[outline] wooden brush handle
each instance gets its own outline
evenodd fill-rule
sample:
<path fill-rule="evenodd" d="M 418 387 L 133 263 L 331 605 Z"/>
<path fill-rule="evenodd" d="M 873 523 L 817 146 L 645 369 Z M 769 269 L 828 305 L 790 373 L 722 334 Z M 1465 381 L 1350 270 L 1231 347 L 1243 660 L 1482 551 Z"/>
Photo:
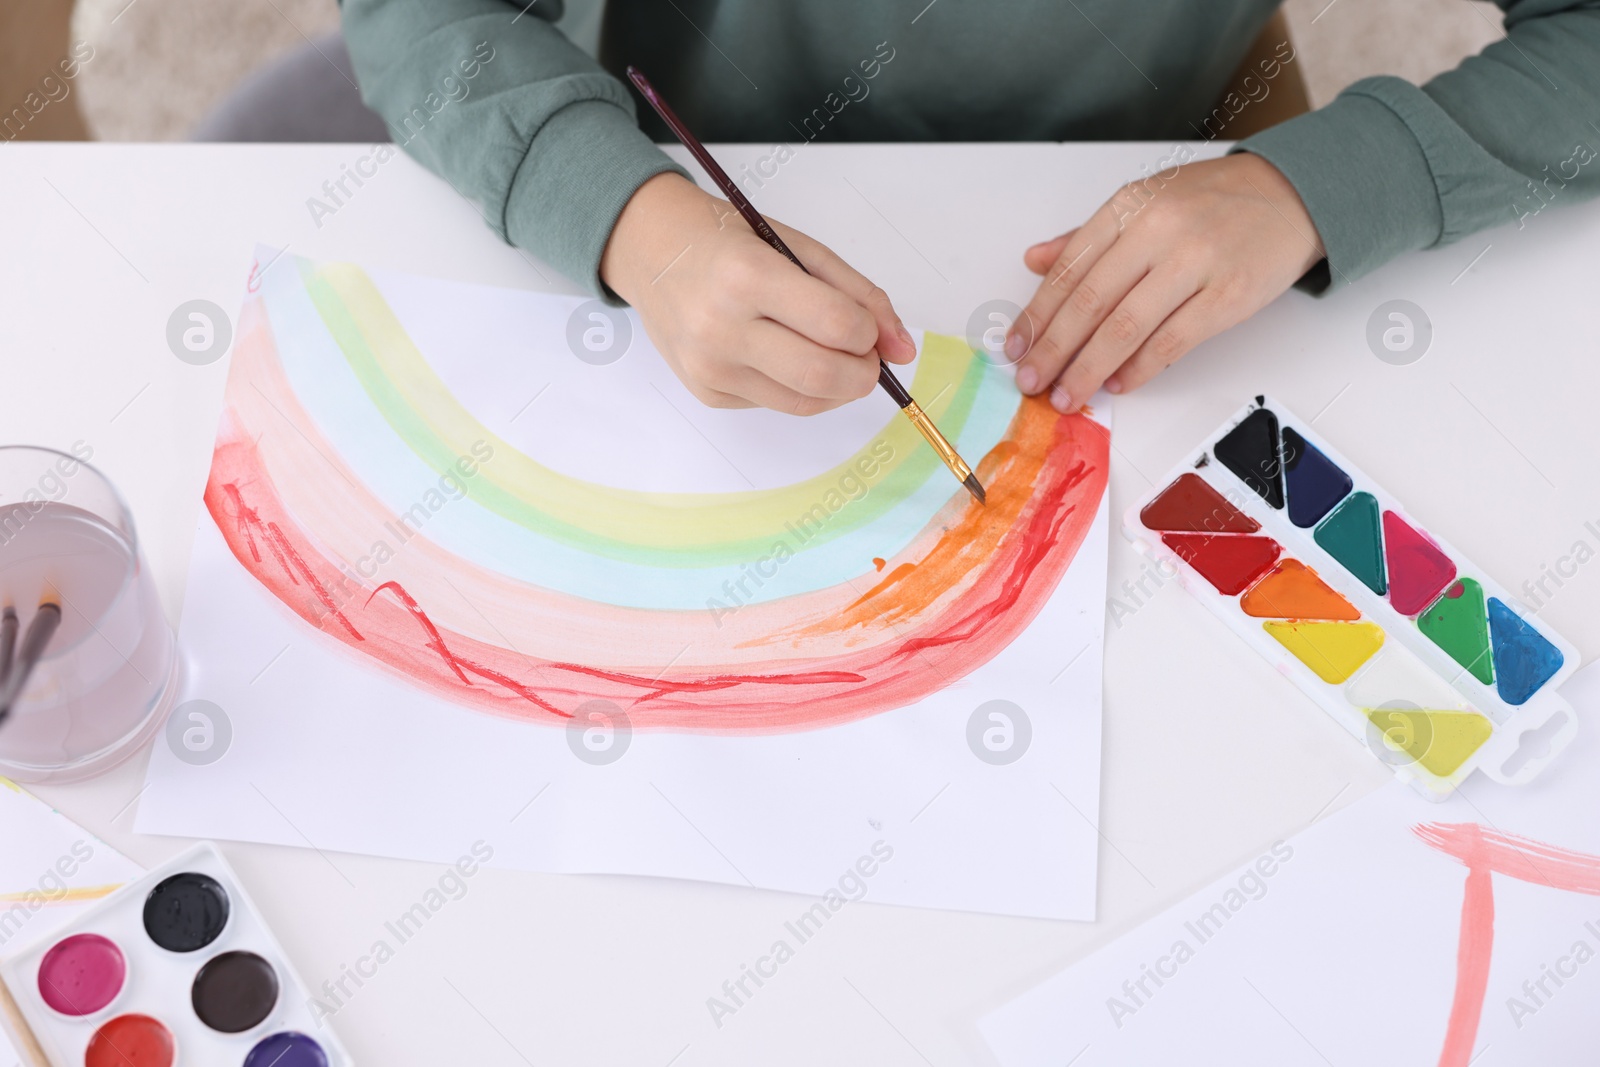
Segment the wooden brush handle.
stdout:
<path fill-rule="evenodd" d="M 4 981 L 0 979 L 0 1018 L 19 1054 L 25 1067 L 53 1067 L 22 1014 L 9 988 Z"/>

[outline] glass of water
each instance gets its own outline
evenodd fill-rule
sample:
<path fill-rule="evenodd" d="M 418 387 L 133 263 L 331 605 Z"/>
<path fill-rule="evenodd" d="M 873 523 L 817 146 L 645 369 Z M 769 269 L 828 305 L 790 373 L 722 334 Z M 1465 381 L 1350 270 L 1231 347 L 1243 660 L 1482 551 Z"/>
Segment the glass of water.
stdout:
<path fill-rule="evenodd" d="M 136 752 L 161 726 L 178 687 L 179 657 L 148 568 L 141 555 L 131 514 L 111 483 L 80 456 L 32 446 L 0 446 L 0 609 L 12 609 L 17 617 L 16 649 L 20 652 L 36 616 L 56 605 L 60 620 L 0 727 L 0 774 L 22 782 L 70 782 L 102 772 Z"/>

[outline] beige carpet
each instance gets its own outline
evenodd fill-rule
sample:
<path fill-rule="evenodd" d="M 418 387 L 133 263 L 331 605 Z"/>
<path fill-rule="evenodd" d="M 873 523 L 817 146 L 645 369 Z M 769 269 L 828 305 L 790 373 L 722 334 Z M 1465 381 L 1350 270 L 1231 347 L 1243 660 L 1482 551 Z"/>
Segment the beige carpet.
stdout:
<path fill-rule="evenodd" d="M 93 44 L 96 53 L 80 74 L 81 105 L 91 132 L 100 140 L 129 141 L 181 140 L 238 80 L 274 56 L 338 27 L 338 10 L 333 0 L 133 0 L 78 0 L 73 21 L 74 36 Z"/>
<path fill-rule="evenodd" d="M 97 52 L 80 75 L 83 108 L 91 131 L 103 140 L 143 141 L 180 139 L 241 77 L 278 54 L 337 26 L 337 9 L 332 0 L 85 0 L 79 0 L 74 19 L 75 36 L 90 42 Z M 1286 9 L 1313 103 L 1324 103 L 1352 80 L 1386 72 L 1420 82 L 1501 36 L 1499 11 L 1493 4 L 1458 0 L 1287 0 Z M 568 21 L 586 22 L 582 12 L 600 0 L 568 0 Z"/>
<path fill-rule="evenodd" d="M 1285 7 L 1297 53 L 1301 58 L 1313 105 L 1319 107 L 1356 79 L 1381 74 L 1391 74 L 1419 83 L 1458 64 L 1460 60 L 1503 36 L 1501 11 L 1493 3 L 1449 0 L 1286 0 Z"/>

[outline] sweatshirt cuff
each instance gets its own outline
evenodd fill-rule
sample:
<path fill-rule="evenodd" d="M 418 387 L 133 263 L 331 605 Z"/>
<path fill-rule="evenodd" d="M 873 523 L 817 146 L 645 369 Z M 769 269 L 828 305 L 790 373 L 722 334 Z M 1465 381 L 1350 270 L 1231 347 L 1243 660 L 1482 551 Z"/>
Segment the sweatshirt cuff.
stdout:
<path fill-rule="evenodd" d="M 526 248 L 573 280 L 612 303 L 622 303 L 601 281 L 598 270 L 606 244 L 622 209 L 642 183 L 666 171 L 690 176 L 640 130 L 632 116 L 612 103 L 591 100 L 573 103 L 552 114 L 541 126 L 513 180 L 506 202 L 505 233 L 511 244 Z"/>
<path fill-rule="evenodd" d="M 1250 151 L 1274 165 L 1296 189 L 1322 240 L 1327 257 L 1298 284 L 1315 291 L 1347 283 L 1403 253 L 1436 244 L 1443 233 L 1441 198 L 1428 160 L 1412 129 L 1380 95 L 1388 96 L 1388 79 L 1367 79 L 1357 83 L 1325 107 L 1297 117 L 1240 142 L 1233 151 Z"/>

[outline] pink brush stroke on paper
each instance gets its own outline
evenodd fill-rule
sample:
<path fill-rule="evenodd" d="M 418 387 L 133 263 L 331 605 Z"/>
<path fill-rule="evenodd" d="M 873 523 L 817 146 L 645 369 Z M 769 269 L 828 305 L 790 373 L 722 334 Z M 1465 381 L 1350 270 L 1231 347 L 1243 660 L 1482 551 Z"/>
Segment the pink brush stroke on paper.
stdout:
<path fill-rule="evenodd" d="M 1438 1067 L 1466 1067 L 1470 1062 L 1486 993 L 1493 943 L 1494 910 L 1492 875 L 1498 873 L 1561 890 L 1600 896 L 1600 856 L 1579 853 L 1469 823 L 1457 824 L 1430 823 L 1413 827 L 1417 836 L 1432 847 L 1459 860 L 1468 868 L 1458 948 L 1456 990 Z"/>

